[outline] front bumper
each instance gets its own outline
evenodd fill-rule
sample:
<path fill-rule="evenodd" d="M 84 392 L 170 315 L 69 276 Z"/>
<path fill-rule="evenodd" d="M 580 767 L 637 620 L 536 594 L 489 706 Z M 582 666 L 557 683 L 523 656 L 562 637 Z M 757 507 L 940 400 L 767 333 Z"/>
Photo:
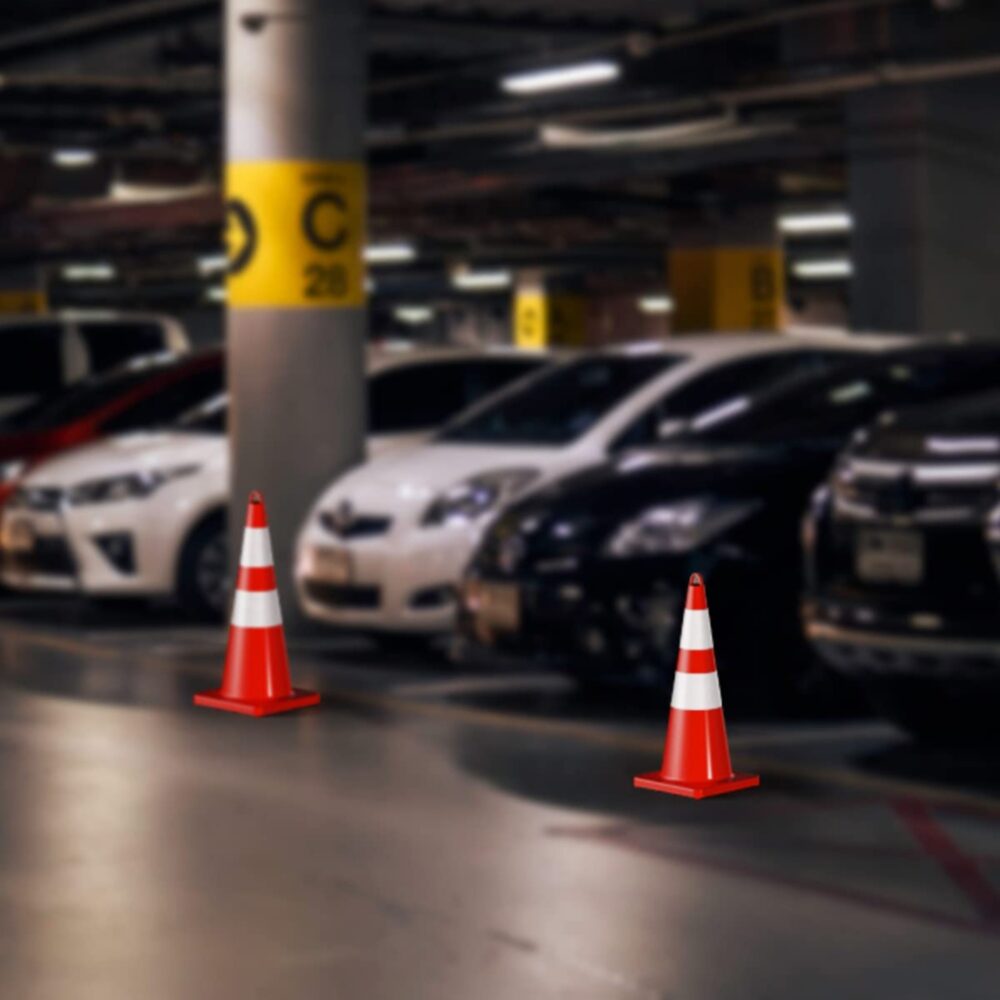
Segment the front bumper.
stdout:
<path fill-rule="evenodd" d="M 472 525 L 452 525 L 439 528 L 399 527 L 373 538 L 339 539 L 311 522 L 302 534 L 297 550 L 295 573 L 297 596 L 302 612 L 311 619 L 349 630 L 433 635 L 452 630 L 455 623 L 458 583 L 482 530 Z M 330 553 L 338 553 L 340 567 L 335 574 L 328 570 Z"/>

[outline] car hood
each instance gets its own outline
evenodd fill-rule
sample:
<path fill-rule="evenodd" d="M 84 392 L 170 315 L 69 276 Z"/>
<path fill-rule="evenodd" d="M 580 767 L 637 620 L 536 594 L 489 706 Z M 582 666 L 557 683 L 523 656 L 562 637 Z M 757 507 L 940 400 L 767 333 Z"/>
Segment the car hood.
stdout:
<path fill-rule="evenodd" d="M 130 473 L 188 465 L 202 465 L 227 462 L 226 438 L 222 435 L 171 431 L 157 432 L 139 432 L 111 437 L 63 453 L 40 463 L 25 477 L 24 482 L 29 486 L 67 487 L 83 481 Z"/>
<path fill-rule="evenodd" d="M 545 474 L 571 460 L 565 449 L 544 449 L 471 446 L 431 443 L 421 447 L 383 455 L 346 474 L 335 482 L 320 498 L 319 506 L 328 507 L 347 500 L 357 509 L 373 513 L 402 513 L 411 509 L 425 509 L 428 503 L 443 491 L 475 475 L 507 469 L 535 469 Z"/>
<path fill-rule="evenodd" d="M 852 450 L 854 455 L 862 457 L 931 461 L 1000 461 L 1000 392 L 991 392 L 948 403 L 910 408 L 896 412 L 859 436 Z"/>

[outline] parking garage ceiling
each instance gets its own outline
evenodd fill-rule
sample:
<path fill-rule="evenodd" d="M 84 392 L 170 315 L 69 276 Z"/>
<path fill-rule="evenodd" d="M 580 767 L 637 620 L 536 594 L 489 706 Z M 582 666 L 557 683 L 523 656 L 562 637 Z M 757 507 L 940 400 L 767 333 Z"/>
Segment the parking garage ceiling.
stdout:
<path fill-rule="evenodd" d="M 405 236 L 421 245 L 420 263 L 396 279 L 405 287 L 434 278 L 455 257 L 514 265 L 638 272 L 657 268 L 675 228 L 779 203 L 830 204 L 844 199 L 845 95 L 864 88 L 1000 70 L 1000 9 L 985 0 L 838 0 L 771 2 L 760 0 L 560 0 L 371 0 L 369 145 L 372 174 L 372 230 L 377 237 Z M 221 7 L 217 0 L 127 0 L 96 2 L 38 0 L 0 11 L 0 235 L 6 264 L 31 257 L 47 264 L 88 253 L 111 257 L 132 277 L 129 294 L 155 287 L 183 297 L 198 291 L 191 255 L 220 245 Z M 507 93 L 499 82 L 514 72 L 597 60 L 615 65 L 620 76 L 609 84 L 529 95 Z M 70 166 L 53 161 L 59 151 L 92 153 L 91 161 Z"/>

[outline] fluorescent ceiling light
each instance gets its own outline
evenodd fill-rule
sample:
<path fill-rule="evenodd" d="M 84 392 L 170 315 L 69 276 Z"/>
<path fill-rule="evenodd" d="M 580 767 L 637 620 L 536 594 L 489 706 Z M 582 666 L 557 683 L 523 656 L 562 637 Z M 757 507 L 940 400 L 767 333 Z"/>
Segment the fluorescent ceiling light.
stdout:
<path fill-rule="evenodd" d="M 213 285 L 206 289 L 205 293 L 205 297 L 207 301 L 215 303 L 224 303 L 226 300 L 226 291 L 223 285 Z"/>
<path fill-rule="evenodd" d="M 370 244 L 365 247 L 363 256 L 366 262 L 373 265 L 411 262 L 416 259 L 417 254 L 416 249 L 411 243 L 402 241 L 392 242 Z"/>
<path fill-rule="evenodd" d="M 198 257 L 197 264 L 199 274 L 206 277 L 223 273 L 228 269 L 228 257 L 223 251 L 204 255 Z"/>
<path fill-rule="evenodd" d="M 667 314 L 673 311 L 674 305 L 673 299 L 669 296 L 665 295 L 648 295 L 639 298 L 637 303 L 641 312 L 652 315 L 661 314 Z"/>
<path fill-rule="evenodd" d="M 841 279 L 850 277 L 853 272 L 852 261 L 848 258 L 831 258 L 795 262 L 792 266 L 792 272 L 796 278 L 808 280 Z"/>
<path fill-rule="evenodd" d="M 778 227 L 781 232 L 790 235 L 803 235 L 837 233 L 847 232 L 851 230 L 853 223 L 852 217 L 847 211 L 838 210 L 822 212 L 802 213 L 790 213 L 779 216 Z"/>
<path fill-rule="evenodd" d="M 605 60 L 596 60 L 582 63 L 512 74 L 504 77 L 501 82 L 502 89 L 510 94 L 525 95 L 592 85 L 613 81 L 619 77 L 621 70 L 617 63 Z"/>
<path fill-rule="evenodd" d="M 98 160 L 97 154 L 94 150 L 83 148 L 62 148 L 52 151 L 51 160 L 55 165 L 65 168 L 77 168 L 92 165 Z"/>
<path fill-rule="evenodd" d="M 486 291 L 503 289 L 509 287 L 512 281 L 511 271 L 504 269 L 500 269 L 476 271 L 469 269 L 460 269 L 453 272 L 451 278 L 453 286 L 459 290 L 472 291 Z"/>
<path fill-rule="evenodd" d="M 93 262 L 91 263 L 73 263 L 64 265 L 61 269 L 61 275 L 64 280 L 75 282 L 98 281 L 112 281 L 116 276 L 117 272 L 113 264 L 106 262 Z"/>
<path fill-rule="evenodd" d="M 435 315 L 434 311 L 431 307 L 419 305 L 400 305 L 393 309 L 393 316 L 401 322 L 411 325 L 420 325 L 428 323 L 432 321 Z"/>
<path fill-rule="evenodd" d="M 213 183 L 203 181 L 192 184 L 174 185 L 147 184 L 113 180 L 109 186 L 108 197 L 112 202 L 135 204 L 149 203 L 153 204 L 198 197 L 216 193 L 218 189 Z"/>

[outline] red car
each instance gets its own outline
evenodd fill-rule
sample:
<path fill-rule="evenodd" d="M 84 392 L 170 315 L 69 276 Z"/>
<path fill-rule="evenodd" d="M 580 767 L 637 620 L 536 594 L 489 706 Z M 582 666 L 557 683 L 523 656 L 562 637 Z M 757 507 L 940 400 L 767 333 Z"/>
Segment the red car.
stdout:
<path fill-rule="evenodd" d="M 0 422 L 0 507 L 6 502 L 23 473 L 41 459 L 104 435 L 168 424 L 186 410 L 224 390 L 224 355 L 220 349 L 187 356 L 157 355 L 138 358 L 109 372 L 78 383 L 16 412 Z"/>

